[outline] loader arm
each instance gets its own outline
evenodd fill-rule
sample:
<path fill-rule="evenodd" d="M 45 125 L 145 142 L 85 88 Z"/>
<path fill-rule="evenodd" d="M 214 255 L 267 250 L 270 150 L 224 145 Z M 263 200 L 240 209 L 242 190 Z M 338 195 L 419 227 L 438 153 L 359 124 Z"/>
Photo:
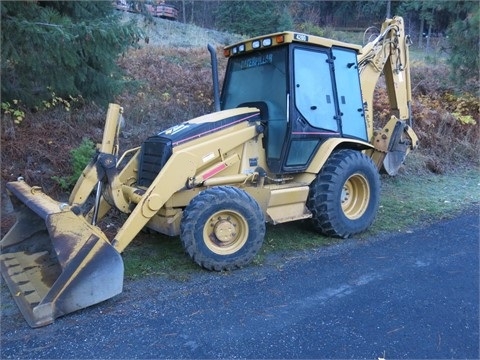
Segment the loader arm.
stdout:
<path fill-rule="evenodd" d="M 405 33 L 403 18 L 398 17 L 387 19 L 382 25 L 380 33 L 375 39 L 364 46 L 357 58 L 364 102 L 368 137 L 376 149 L 370 155 L 379 168 L 383 167 L 385 171 L 391 175 L 395 175 L 409 151 L 415 149 L 418 145 L 418 138 L 412 129 L 411 99 L 412 101 L 410 73 L 409 52 L 410 38 Z M 373 100 L 375 88 L 381 74 L 384 74 L 391 112 L 391 117 L 383 129 L 379 131 L 374 131 L 373 106 Z"/>
<path fill-rule="evenodd" d="M 116 166 L 116 158 L 118 151 L 118 137 L 120 130 L 122 119 L 123 108 L 116 104 L 110 103 L 106 118 L 106 122 L 104 128 L 103 138 L 96 155 L 86 167 L 77 181 L 73 190 L 69 198 L 69 205 L 74 208 L 83 205 L 94 189 L 99 183 L 103 181 L 105 177 L 113 179 Z M 98 198 L 95 206 L 98 207 Z"/>
<path fill-rule="evenodd" d="M 254 138 L 259 135 L 259 128 L 255 123 L 243 122 L 228 129 L 204 137 L 190 145 L 189 143 L 174 148 L 173 154 L 142 196 L 130 196 L 132 187 L 122 185 L 119 181 L 113 183 L 112 194 L 120 194 L 116 186 L 120 186 L 122 195 L 118 195 L 137 203 L 127 219 L 111 243 L 118 252 L 122 252 L 149 221 L 165 204 L 174 194 L 180 191 L 188 191 L 192 187 L 198 186 L 199 182 L 204 183 L 208 177 L 206 174 L 228 167 L 228 162 L 235 162 L 230 159 L 224 159 L 222 155 Z M 220 117 L 226 113 L 236 113 L 243 112 L 258 114 L 258 110 L 245 108 L 215 113 Z M 204 169 L 207 165 L 217 170 L 208 170 L 198 171 Z M 230 156 L 232 157 L 240 158 L 240 154 Z"/>

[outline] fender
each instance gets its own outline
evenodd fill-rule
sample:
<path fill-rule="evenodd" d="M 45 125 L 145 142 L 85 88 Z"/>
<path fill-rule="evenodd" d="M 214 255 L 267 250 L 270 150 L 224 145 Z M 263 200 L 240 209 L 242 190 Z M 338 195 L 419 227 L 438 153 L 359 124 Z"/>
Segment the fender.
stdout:
<path fill-rule="evenodd" d="M 355 149 L 361 151 L 371 149 L 375 149 L 370 143 L 359 140 L 342 138 L 330 138 L 323 143 L 320 147 L 315 156 L 308 167 L 305 172 L 313 174 L 318 174 L 323 166 L 331 155 L 334 150 L 338 148 L 348 148 Z"/>

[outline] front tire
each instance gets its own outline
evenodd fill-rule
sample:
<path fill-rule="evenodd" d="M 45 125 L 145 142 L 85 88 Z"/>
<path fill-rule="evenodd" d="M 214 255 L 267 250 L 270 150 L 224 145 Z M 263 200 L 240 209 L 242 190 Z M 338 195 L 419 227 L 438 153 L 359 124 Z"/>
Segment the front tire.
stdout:
<path fill-rule="evenodd" d="M 180 235 L 182 244 L 187 254 L 198 264 L 206 269 L 219 271 L 224 270 L 230 270 L 241 267 L 251 262 L 262 246 L 265 234 L 265 220 L 263 212 L 254 198 L 244 191 L 238 188 L 230 186 L 219 186 L 204 190 L 191 201 L 184 211 L 181 223 Z"/>
<path fill-rule="evenodd" d="M 377 168 L 371 159 L 359 151 L 345 149 L 333 153 L 311 185 L 307 205 L 312 213 L 312 222 L 316 230 L 326 235 L 331 236 L 346 238 L 366 230 L 373 222 L 379 207 L 380 193 L 380 179 Z"/>

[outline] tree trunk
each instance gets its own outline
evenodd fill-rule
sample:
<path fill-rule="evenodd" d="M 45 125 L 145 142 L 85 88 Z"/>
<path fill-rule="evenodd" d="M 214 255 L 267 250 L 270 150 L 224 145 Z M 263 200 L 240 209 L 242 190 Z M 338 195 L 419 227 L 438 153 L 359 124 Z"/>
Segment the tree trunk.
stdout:
<path fill-rule="evenodd" d="M 193 24 L 194 22 L 194 0 L 192 0 L 191 3 L 192 4 L 191 7 L 191 16 L 190 23 Z"/>
<path fill-rule="evenodd" d="M 421 49 L 423 46 L 423 31 L 425 23 L 425 19 L 422 17 L 421 19 L 419 33 L 419 38 L 418 47 Z"/>
<path fill-rule="evenodd" d="M 182 0 L 182 11 L 183 23 L 186 23 L 186 8 L 185 4 L 186 0 Z"/>
<path fill-rule="evenodd" d="M 426 51 L 429 52 L 430 48 L 431 39 L 432 33 L 432 22 L 431 24 L 430 22 L 427 36 Z"/>

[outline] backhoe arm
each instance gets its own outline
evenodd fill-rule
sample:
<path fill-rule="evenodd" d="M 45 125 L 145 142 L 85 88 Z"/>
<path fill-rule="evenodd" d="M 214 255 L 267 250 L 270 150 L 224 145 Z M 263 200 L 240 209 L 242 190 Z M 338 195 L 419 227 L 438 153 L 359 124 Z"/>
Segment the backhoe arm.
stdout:
<path fill-rule="evenodd" d="M 363 47 L 358 57 L 359 70 L 366 113 L 367 131 L 370 139 L 376 150 L 371 156 L 379 168 L 383 167 L 389 175 L 395 175 L 409 151 L 415 149 L 418 144 L 418 138 L 412 129 L 411 106 L 411 88 L 409 54 L 410 38 L 405 33 L 403 18 L 396 17 L 386 20 L 382 25 L 380 35 Z M 391 112 L 391 117 L 385 127 L 380 131 L 374 131 L 373 106 L 373 96 L 379 78 L 382 72 L 385 76 L 386 87 L 388 93 Z"/>

